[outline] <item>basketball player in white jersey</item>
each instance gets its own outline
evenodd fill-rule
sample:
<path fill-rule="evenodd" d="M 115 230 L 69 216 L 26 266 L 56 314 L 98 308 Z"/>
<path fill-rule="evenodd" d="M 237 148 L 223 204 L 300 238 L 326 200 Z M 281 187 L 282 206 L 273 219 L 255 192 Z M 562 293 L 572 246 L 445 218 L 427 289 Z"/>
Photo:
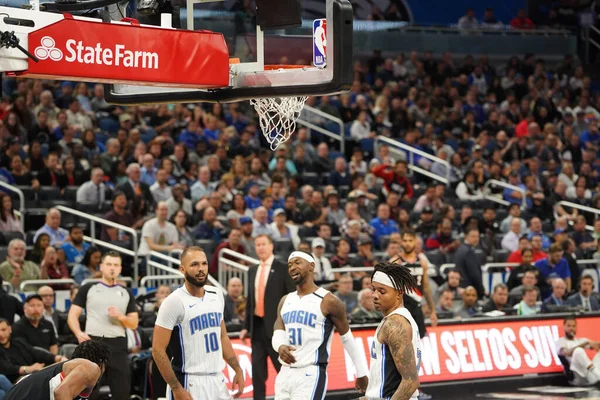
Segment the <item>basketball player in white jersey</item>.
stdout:
<path fill-rule="evenodd" d="M 315 259 L 308 253 L 296 250 L 288 257 L 288 271 L 298 289 L 282 298 L 278 308 L 278 317 L 275 323 L 272 341 L 273 348 L 278 352 L 282 367 L 275 381 L 275 400 L 320 400 L 325 397 L 327 382 L 326 370 L 330 353 L 333 328 L 337 329 L 345 349 L 353 361 L 357 376 L 355 388 L 364 393 L 368 384 L 366 360 L 362 359 L 349 327 L 345 307 L 341 301 L 327 290 L 318 287 L 314 282 Z"/>
<path fill-rule="evenodd" d="M 416 400 L 418 396 L 419 381 L 418 374 L 421 355 L 419 334 L 417 325 L 410 313 L 403 305 L 403 294 L 416 288 L 416 281 L 408 268 L 397 264 L 377 264 L 372 277 L 373 296 L 375 308 L 383 313 L 384 317 L 376 330 L 371 349 L 371 358 L 369 384 L 366 393 L 368 399 Z"/>
<path fill-rule="evenodd" d="M 167 385 L 167 400 L 195 400 L 204 399 L 225 400 L 233 398 L 226 385 L 223 373 L 224 359 L 235 372 L 232 389 L 237 388 L 236 398 L 243 394 L 244 386 L 244 378 L 226 330 L 223 319 L 224 297 L 215 287 L 205 286 L 208 276 L 208 261 L 205 253 L 200 247 L 188 247 L 182 252 L 180 270 L 184 275 L 185 283 L 163 301 L 159 310 L 154 330 L 152 355 L 156 364 Z M 166 351 L 168 345 L 172 358 L 171 362 Z"/>

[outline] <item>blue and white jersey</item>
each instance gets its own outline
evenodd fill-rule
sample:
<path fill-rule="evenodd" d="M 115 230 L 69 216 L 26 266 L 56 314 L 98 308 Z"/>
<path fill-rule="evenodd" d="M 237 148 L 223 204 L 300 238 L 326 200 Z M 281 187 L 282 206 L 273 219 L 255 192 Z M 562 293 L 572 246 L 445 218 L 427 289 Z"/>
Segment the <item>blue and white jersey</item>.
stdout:
<path fill-rule="evenodd" d="M 327 365 L 329 358 L 331 346 L 333 327 L 332 321 L 321 312 L 321 304 L 325 296 L 331 293 L 322 287 L 313 293 L 300 297 L 296 291 L 288 294 L 281 310 L 281 315 L 287 335 L 289 345 L 295 347 L 293 354 L 296 360 L 292 367 L 300 368 L 312 365 Z"/>
<path fill-rule="evenodd" d="M 397 369 L 389 348 L 386 344 L 383 344 L 378 341 L 378 334 L 386 319 L 393 315 L 400 315 L 407 319 L 410 323 L 412 328 L 412 341 L 415 357 L 415 362 L 417 366 L 417 372 L 419 369 L 421 356 L 419 330 L 417 325 L 409 311 L 403 307 L 397 309 L 392 312 L 381 321 L 375 333 L 375 336 L 371 348 L 371 356 L 369 380 L 366 396 L 370 398 L 379 398 L 388 399 L 394 394 L 400 385 L 402 377 Z M 410 398 L 416 400 L 418 397 L 418 389 Z"/>
<path fill-rule="evenodd" d="M 156 325 L 163 327 L 172 331 L 169 347 L 172 357 L 172 368 L 178 374 L 204 375 L 221 373 L 225 366 L 222 354 L 221 335 L 221 323 L 223 319 L 224 303 L 224 296 L 215 287 L 205 286 L 205 295 L 201 298 L 192 296 L 183 285 L 166 298 L 161 305 L 157 316 Z"/>

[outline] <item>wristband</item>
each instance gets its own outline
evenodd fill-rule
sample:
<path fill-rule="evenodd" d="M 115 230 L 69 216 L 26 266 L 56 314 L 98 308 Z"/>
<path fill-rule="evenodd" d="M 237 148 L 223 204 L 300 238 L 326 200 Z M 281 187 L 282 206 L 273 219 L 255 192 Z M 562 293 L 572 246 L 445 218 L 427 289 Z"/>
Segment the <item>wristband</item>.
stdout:
<path fill-rule="evenodd" d="M 347 330 L 349 331 L 341 337 L 341 340 L 345 350 L 351 358 L 356 370 L 356 375 L 358 378 L 363 377 L 368 375 L 368 370 L 365 357 L 361 357 L 361 353 L 358 348 L 355 341 L 351 330 Z"/>
<path fill-rule="evenodd" d="M 272 342 L 272 346 L 275 351 L 278 352 L 280 346 L 284 345 L 288 345 L 286 332 L 284 330 L 278 329 L 273 332 Z"/>

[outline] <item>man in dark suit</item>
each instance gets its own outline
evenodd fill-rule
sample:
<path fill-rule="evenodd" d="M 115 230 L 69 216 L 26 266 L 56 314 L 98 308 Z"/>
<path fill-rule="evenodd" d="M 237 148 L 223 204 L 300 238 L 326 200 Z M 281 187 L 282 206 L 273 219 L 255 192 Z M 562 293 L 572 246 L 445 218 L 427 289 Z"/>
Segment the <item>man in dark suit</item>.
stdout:
<path fill-rule="evenodd" d="M 481 264 L 475 252 L 475 248 L 478 246 L 480 237 L 478 229 L 469 228 L 465 234 L 464 242 L 456 251 L 454 259 L 456 269 L 461 275 L 461 287 L 473 286 L 476 289 L 479 299 L 487 295 L 482 282 Z"/>
<path fill-rule="evenodd" d="M 552 306 L 563 306 L 568 305 L 564 298 L 566 291 L 566 285 L 565 281 L 561 278 L 557 278 L 552 280 L 552 295 L 545 299 L 541 307 L 541 313 L 553 313 Z"/>
<path fill-rule="evenodd" d="M 140 165 L 136 163 L 132 163 L 127 167 L 126 172 L 128 177 L 128 181 L 117 185 L 116 190 L 124 193 L 128 201 L 132 201 L 136 195 L 143 197 L 148 209 L 154 209 L 154 199 L 147 184 L 141 181 L 140 182 L 141 172 Z"/>
<path fill-rule="evenodd" d="M 566 304 L 573 306 L 581 306 L 587 311 L 596 311 L 600 310 L 600 305 L 597 299 L 591 296 L 594 286 L 593 278 L 589 275 L 583 275 L 580 280 L 579 285 L 579 292 L 569 297 Z"/>
<path fill-rule="evenodd" d="M 273 250 L 273 241 L 267 234 L 256 236 L 255 241 L 256 252 L 260 263 L 257 267 L 250 268 L 248 276 L 248 287 L 246 313 L 244 328 L 240 333 L 240 338 L 244 343 L 247 337 L 251 337 L 252 357 L 252 377 L 254 392 L 254 400 L 266 399 L 267 361 L 268 356 L 279 373 L 281 366 L 278 360 L 278 353 L 273 350 L 271 343 L 274 324 L 277 318 L 277 310 L 280 299 L 287 294 L 295 290 L 295 285 L 288 273 L 286 264 L 274 259 Z"/>

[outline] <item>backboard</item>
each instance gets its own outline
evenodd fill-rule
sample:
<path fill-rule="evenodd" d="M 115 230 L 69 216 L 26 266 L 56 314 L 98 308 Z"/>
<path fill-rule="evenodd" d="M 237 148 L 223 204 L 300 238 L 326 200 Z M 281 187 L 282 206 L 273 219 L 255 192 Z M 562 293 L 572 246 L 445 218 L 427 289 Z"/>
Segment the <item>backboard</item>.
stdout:
<path fill-rule="evenodd" d="M 316 67 L 307 63 L 304 67 L 284 68 L 275 67 L 265 62 L 265 47 L 272 46 L 285 50 L 290 36 L 279 41 L 276 36 L 265 36 L 260 26 L 256 26 L 256 34 L 246 35 L 249 46 L 256 57 L 252 62 L 230 63 L 230 86 L 214 89 L 197 89 L 151 86 L 142 86 L 127 84 L 105 84 L 105 100 L 111 103 L 116 104 L 168 103 L 179 102 L 235 102 L 257 98 L 323 95 L 335 94 L 348 90 L 352 82 L 353 10 L 349 0 L 326 0 L 326 64 Z M 194 28 L 193 3 L 206 0 L 188 0 L 188 27 Z M 302 37 L 306 42 L 307 52 L 313 53 L 313 42 L 310 37 Z"/>

